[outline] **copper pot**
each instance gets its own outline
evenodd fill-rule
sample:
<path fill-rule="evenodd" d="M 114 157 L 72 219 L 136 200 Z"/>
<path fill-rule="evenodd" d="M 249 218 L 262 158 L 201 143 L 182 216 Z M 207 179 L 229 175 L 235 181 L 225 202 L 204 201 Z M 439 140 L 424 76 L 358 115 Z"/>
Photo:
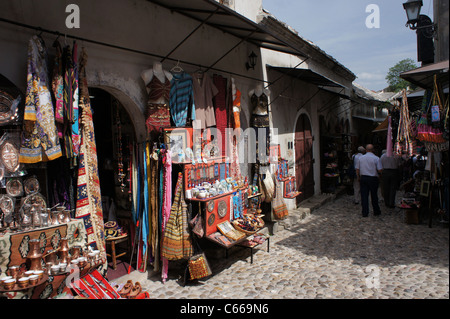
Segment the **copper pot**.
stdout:
<path fill-rule="evenodd" d="M 63 223 L 69 223 L 71 220 L 70 213 L 71 215 L 71 210 L 64 210 L 63 213 Z"/>
<path fill-rule="evenodd" d="M 29 245 L 30 249 L 27 256 L 29 258 L 34 258 L 38 257 L 41 258 L 42 256 L 41 252 L 40 251 L 40 240 L 38 239 L 33 239 L 29 241 Z"/>
<path fill-rule="evenodd" d="M 56 207 L 57 213 L 58 222 L 59 224 L 63 224 L 65 223 L 64 220 L 64 213 L 65 207 L 63 206 L 58 206 L 60 207 Z"/>
<path fill-rule="evenodd" d="M 61 263 L 67 263 L 70 261 L 69 258 L 69 252 L 68 239 L 66 238 L 61 238 L 60 243 L 60 248 L 58 253 L 60 260 Z"/>
<path fill-rule="evenodd" d="M 57 211 L 52 211 L 51 213 L 52 225 L 59 225 L 59 221 L 58 216 L 59 212 Z"/>
<path fill-rule="evenodd" d="M 50 250 L 50 252 L 49 250 L 44 258 L 45 258 L 46 265 L 47 264 L 49 264 L 53 265 L 57 264 L 57 250 Z"/>

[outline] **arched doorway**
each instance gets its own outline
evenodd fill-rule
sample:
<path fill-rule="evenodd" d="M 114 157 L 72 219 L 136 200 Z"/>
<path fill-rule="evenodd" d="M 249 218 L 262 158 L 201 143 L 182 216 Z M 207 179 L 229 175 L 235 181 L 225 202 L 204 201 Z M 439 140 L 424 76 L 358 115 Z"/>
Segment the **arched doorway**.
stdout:
<path fill-rule="evenodd" d="M 104 89 L 90 87 L 89 92 L 93 116 L 97 152 L 99 176 L 102 199 L 102 204 L 104 221 L 116 221 L 122 230 L 130 234 L 134 232 L 131 210 L 132 210 L 130 182 L 130 178 L 128 169 L 132 160 L 131 155 L 132 146 L 136 143 L 136 132 L 131 117 L 121 101 Z M 117 249 L 127 251 L 130 253 L 132 249 L 131 240 L 118 244 Z M 108 278 L 114 278 L 117 271 L 122 271 L 127 268 L 118 265 L 116 273 L 112 269 L 108 270 Z M 124 262 L 129 263 L 129 255 L 122 258 L 118 263 Z M 124 174 L 121 179 L 121 174 Z"/>
<path fill-rule="evenodd" d="M 310 120 L 306 114 L 301 114 L 296 124 L 295 137 L 295 170 L 296 174 L 297 188 L 303 194 L 297 197 L 297 205 L 302 201 L 314 196 L 314 185 L 313 152 L 313 138 Z"/>

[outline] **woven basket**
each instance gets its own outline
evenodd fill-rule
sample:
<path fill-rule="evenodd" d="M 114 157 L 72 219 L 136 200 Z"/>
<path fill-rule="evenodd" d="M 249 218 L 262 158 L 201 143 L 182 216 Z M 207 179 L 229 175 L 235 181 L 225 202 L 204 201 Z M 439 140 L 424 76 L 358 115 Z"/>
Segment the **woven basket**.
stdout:
<path fill-rule="evenodd" d="M 262 219 L 258 218 L 259 224 L 260 222 L 260 227 L 255 230 L 256 231 L 249 231 L 244 229 L 240 227 L 238 222 L 236 221 L 234 221 L 232 222 L 234 227 L 241 232 L 242 232 L 248 235 L 252 235 L 259 231 L 259 230 L 265 226 L 264 221 Z"/>

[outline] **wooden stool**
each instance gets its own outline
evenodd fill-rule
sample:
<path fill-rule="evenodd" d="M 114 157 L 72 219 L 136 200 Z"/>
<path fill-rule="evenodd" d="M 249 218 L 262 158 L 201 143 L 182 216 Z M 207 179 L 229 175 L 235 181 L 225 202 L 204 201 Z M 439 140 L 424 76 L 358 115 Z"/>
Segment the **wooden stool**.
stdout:
<path fill-rule="evenodd" d="M 116 244 L 118 244 L 129 240 L 128 234 L 126 234 L 118 237 L 111 237 L 106 239 L 106 244 L 110 243 L 111 249 L 111 254 L 107 253 L 106 254 L 107 256 L 112 258 L 113 266 L 114 271 L 117 267 L 117 258 L 125 255 L 129 252 L 127 250 L 119 254 L 116 254 Z"/>

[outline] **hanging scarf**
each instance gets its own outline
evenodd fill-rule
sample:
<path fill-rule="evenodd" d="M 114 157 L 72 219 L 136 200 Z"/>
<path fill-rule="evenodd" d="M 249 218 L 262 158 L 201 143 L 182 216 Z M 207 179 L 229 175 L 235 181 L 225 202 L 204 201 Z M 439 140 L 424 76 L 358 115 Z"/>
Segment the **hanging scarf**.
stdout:
<path fill-rule="evenodd" d="M 398 128 L 397 139 L 395 147 L 395 154 L 401 156 L 404 149 L 407 153 L 409 157 L 413 156 L 414 148 L 414 144 L 412 139 L 410 135 L 410 125 L 411 119 L 410 121 L 409 111 L 406 93 L 406 90 L 403 90 L 403 94 L 401 107 L 400 112 L 400 119 Z"/>
<path fill-rule="evenodd" d="M 162 224 L 161 231 L 162 237 L 164 237 L 164 233 L 167 222 L 170 217 L 171 208 L 172 190 L 172 161 L 170 152 L 166 151 L 163 161 L 164 171 L 164 186 L 163 190 L 164 194 L 163 195 Z M 166 281 L 168 272 L 168 259 L 162 256 L 162 279 L 163 283 Z"/>
<path fill-rule="evenodd" d="M 72 111 L 73 109 L 72 124 L 71 130 L 72 132 L 72 138 L 73 154 L 75 158 L 79 155 L 80 142 L 79 129 L 79 122 L 78 124 L 79 116 L 79 98 L 78 67 L 77 62 L 78 64 L 78 55 L 77 57 L 78 48 L 76 43 L 74 40 L 73 49 L 73 76 L 72 80 L 73 92 L 73 104 Z"/>
<path fill-rule="evenodd" d="M 94 128 L 87 81 L 86 72 L 87 55 L 83 47 L 80 62 L 80 101 L 79 106 L 82 111 L 80 155 L 78 173 L 78 180 L 77 184 L 78 188 L 76 210 L 76 218 L 83 219 L 87 233 L 87 243 L 100 251 L 100 256 L 103 263 L 103 267 L 102 271 L 106 274 L 107 266 L 102 205 L 100 187 L 95 139 Z"/>
<path fill-rule="evenodd" d="M 54 65 L 52 79 L 52 88 L 55 100 L 55 116 L 56 124 L 58 131 L 58 136 L 61 140 L 63 137 L 64 109 L 64 100 L 63 95 L 64 89 L 63 68 L 62 53 L 62 49 L 59 41 L 55 40 L 53 47 L 55 47 L 56 52 L 54 61 Z"/>

